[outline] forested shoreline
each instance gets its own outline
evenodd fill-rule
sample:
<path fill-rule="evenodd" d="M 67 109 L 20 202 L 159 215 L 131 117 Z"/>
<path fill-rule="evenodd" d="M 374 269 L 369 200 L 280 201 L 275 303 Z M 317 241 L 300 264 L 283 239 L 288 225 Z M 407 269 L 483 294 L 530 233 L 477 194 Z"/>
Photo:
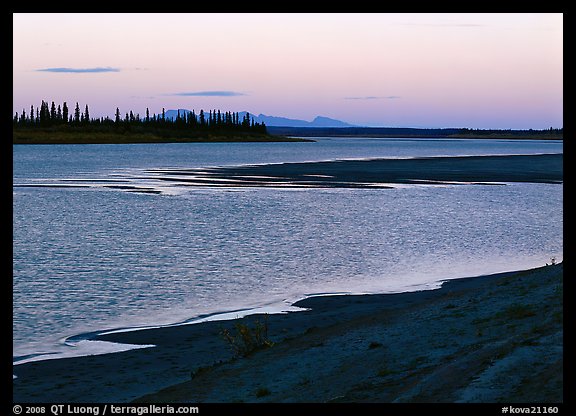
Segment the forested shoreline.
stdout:
<path fill-rule="evenodd" d="M 447 128 L 419 128 L 397 127 L 290 127 L 270 126 L 266 129 L 270 134 L 291 136 L 308 137 L 351 137 L 402 138 L 460 138 L 464 139 L 468 138 L 481 139 L 529 139 L 552 140 L 563 140 L 563 128 L 552 128 L 540 130 L 491 129 Z"/>
<path fill-rule="evenodd" d="M 16 112 L 13 117 L 13 144 L 88 143 L 138 143 L 163 142 L 274 141 L 310 141 L 303 139 L 292 139 L 276 135 L 269 135 L 264 123 L 255 122 L 248 112 L 242 118 L 238 112 L 215 110 L 195 112 L 178 112 L 175 118 L 166 117 L 165 110 L 160 113 L 151 115 L 147 107 L 144 117 L 132 111 L 125 112 L 123 116 L 117 107 L 114 118 L 106 117 L 94 118 L 90 116 L 89 106 L 85 105 L 83 110 L 77 102 L 72 112 L 66 102 L 56 105 L 53 100 L 50 105 L 47 101 L 42 101 L 41 105 L 36 107 L 32 105 L 29 110 L 23 109 L 20 113 Z"/>
<path fill-rule="evenodd" d="M 178 113 L 176 118 L 166 118 L 164 107 L 161 114 L 155 114 L 151 115 L 147 107 L 145 117 L 141 117 L 139 113 L 135 113 L 131 110 L 122 116 L 120 109 L 116 108 L 114 120 L 108 117 L 91 118 L 87 103 L 82 111 L 77 101 L 73 114 L 66 103 L 56 105 L 53 100 L 50 106 L 47 101 L 42 101 L 41 105 L 36 108 L 32 105 L 28 114 L 24 108 L 20 113 L 16 112 L 13 117 L 13 128 L 31 128 L 38 127 L 42 128 L 66 125 L 76 127 L 93 127 L 106 126 L 120 128 L 128 128 L 142 125 L 147 127 L 177 129 L 206 130 L 231 130 L 253 132 L 267 134 L 265 123 L 256 123 L 248 112 L 240 119 L 239 112 L 222 112 L 218 110 L 211 110 L 207 113 L 202 109 L 197 116 L 194 111 Z"/>
<path fill-rule="evenodd" d="M 264 122 L 257 122 L 248 112 L 241 116 L 238 112 L 214 110 L 196 112 L 178 110 L 176 117 L 167 117 L 165 109 L 159 114 L 150 114 L 148 107 L 144 116 L 131 110 L 123 114 L 116 108 L 114 118 L 106 117 L 92 118 L 87 104 L 82 109 L 77 101 L 72 112 L 65 101 L 62 105 L 43 101 L 39 107 L 31 105 L 29 110 L 23 109 L 13 115 L 13 144 L 85 143 L 138 143 L 193 142 L 314 141 L 303 137 L 344 137 L 451 138 L 514 139 L 542 139 L 563 140 L 563 129 L 525 130 L 486 130 L 462 128 L 432 128 L 360 127 L 267 127 Z"/>

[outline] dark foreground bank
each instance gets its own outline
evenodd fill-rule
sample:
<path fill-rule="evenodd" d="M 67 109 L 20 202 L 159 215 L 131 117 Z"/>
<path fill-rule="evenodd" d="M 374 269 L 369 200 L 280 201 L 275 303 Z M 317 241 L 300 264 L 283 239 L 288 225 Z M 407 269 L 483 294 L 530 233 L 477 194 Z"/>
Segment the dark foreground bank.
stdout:
<path fill-rule="evenodd" d="M 400 294 L 314 297 L 298 302 L 306 311 L 269 316 L 268 336 L 275 344 L 243 358 L 233 359 L 233 353 L 220 334 L 223 328 L 234 329 L 234 321 L 215 322 L 105 335 L 97 339 L 134 344 L 153 344 L 157 347 L 104 355 L 33 362 L 14 366 L 13 397 L 15 402 L 248 402 L 449 402 L 559 403 L 563 401 L 563 268 L 561 264 L 531 270 L 447 281 L 441 289 Z M 256 317 L 248 316 L 239 320 L 251 327 Z"/>

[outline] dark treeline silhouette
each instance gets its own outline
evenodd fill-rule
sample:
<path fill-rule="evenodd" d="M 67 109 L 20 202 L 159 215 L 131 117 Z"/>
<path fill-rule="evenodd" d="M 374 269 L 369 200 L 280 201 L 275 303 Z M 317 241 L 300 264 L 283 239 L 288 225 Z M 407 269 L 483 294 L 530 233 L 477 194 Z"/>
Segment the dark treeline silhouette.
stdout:
<path fill-rule="evenodd" d="M 408 138 L 412 137 L 417 138 L 451 138 L 521 138 L 525 137 L 546 139 L 550 138 L 557 139 L 562 139 L 563 135 L 563 128 L 551 128 L 539 130 L 530 129 L 526 130 L 498 129 L 441 128 L 414 128 L 392 127 L 292 127 L 270 126 L 267 131 L 273 135 L 277 134 L 279 135 L 309 137 L 319 136 L 336 137 L 388 137 L 395 138 L 404 137 Z"/>
<path fill-rule="evenodd" d="M 175 118 L 166 118 L 164 108 L 161 114 L 150 115 L 148 107 L 144 117 L 130 111 L 123 114 L 116 108 L 114 119 L 107 117 L 94 118 L 90 117 L 88 105 L 82 110 L 77 102 L 72 113 L 66 103 L 56 106 L 53 100 L 50 106 L 47 101 L 43 101 L 39 107 L 31 106 L 28 113 L 24 108 L 21 113 L 15 112 L 13 119 L 13 128 L 49 128 L 61 126 L 82 127 L 88 127 L 99 130 L 108 128 L 125 131 L 136 130 L 140 131 L 153 130 L 188 130 L 224 133 L 229 132 L 241 132 L 267 134 L 265 123 L 256 123 L 248 112 L 241 118 L 237 112 L 222 112 L 218 110 L 211 110 L 207 113 L 202 109 L 197 115 L 194 111 L 188 112 L 179 112 Z"/>

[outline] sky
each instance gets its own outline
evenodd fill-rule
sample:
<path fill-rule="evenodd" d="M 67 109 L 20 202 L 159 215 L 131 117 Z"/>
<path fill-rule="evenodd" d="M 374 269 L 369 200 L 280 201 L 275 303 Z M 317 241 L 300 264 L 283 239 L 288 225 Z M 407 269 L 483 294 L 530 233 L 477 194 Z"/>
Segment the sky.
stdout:
<path fill-rule="evenodd" d="M 13 18 L 13 113 L 39 106 L 42 100 L 61 104 L 89 106 L 91 117 L 113 117 L 117 106 L 122 113 L 157 114 L 169 109 L 239 111 L 308 120 L 320 115 L 363 126 L 420 127 L 463 127 L 485 129 L 542 129 L 563 127 L 563 13 L 469 13 L 406 13 L 215 13 L 182 14 L 146 13 L 137 14 L 79 13 L 14 13 Z"/>

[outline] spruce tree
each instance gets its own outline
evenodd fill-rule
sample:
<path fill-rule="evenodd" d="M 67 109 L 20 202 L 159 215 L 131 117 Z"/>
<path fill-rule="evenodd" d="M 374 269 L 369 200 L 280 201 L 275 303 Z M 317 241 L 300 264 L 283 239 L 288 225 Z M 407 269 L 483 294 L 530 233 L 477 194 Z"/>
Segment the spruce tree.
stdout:
<path fill-rule="evenodd" d="M 39 113 L 40 119 L 40 123 L 42 126 L 46 126 L 48 124 L 49 120 L 49 114 L 48 105 L 43 99 L 41 104 L 40 111 L 40 115 Z"/>
<path fill-rule="evenodd" d="M 196 128 L 197 124 L 197 118 L 194 109 L 193 109 L 189 116 L 189 124 L 190 124 L 192 128 Z"/>
<path fill-rule="evenodd" d="M 65 103 L 64 101 L 62 111 L 62 118 L 64 123 L 68 123 L 69 112 L 66 101 Z"/>
<path fill-rule="evenodd" d="M 56 121 L 56 107 L 54 102 L 53 100 L 51 104 L 50 115 L 50 120 L 53 125 Z"/>
<path fill-rule="evenodd" d="M 78 102 L 77 101 L 74 113 L 74 122 L 75 124 L 79 124 L 80 122 L 80 110 Z"/>
<path fill-rule="evenodd" d="M 200 124 L 201 127 L 205 127 L 205 117 L 203 109 L 201 109 L 199 114 Z"/>

